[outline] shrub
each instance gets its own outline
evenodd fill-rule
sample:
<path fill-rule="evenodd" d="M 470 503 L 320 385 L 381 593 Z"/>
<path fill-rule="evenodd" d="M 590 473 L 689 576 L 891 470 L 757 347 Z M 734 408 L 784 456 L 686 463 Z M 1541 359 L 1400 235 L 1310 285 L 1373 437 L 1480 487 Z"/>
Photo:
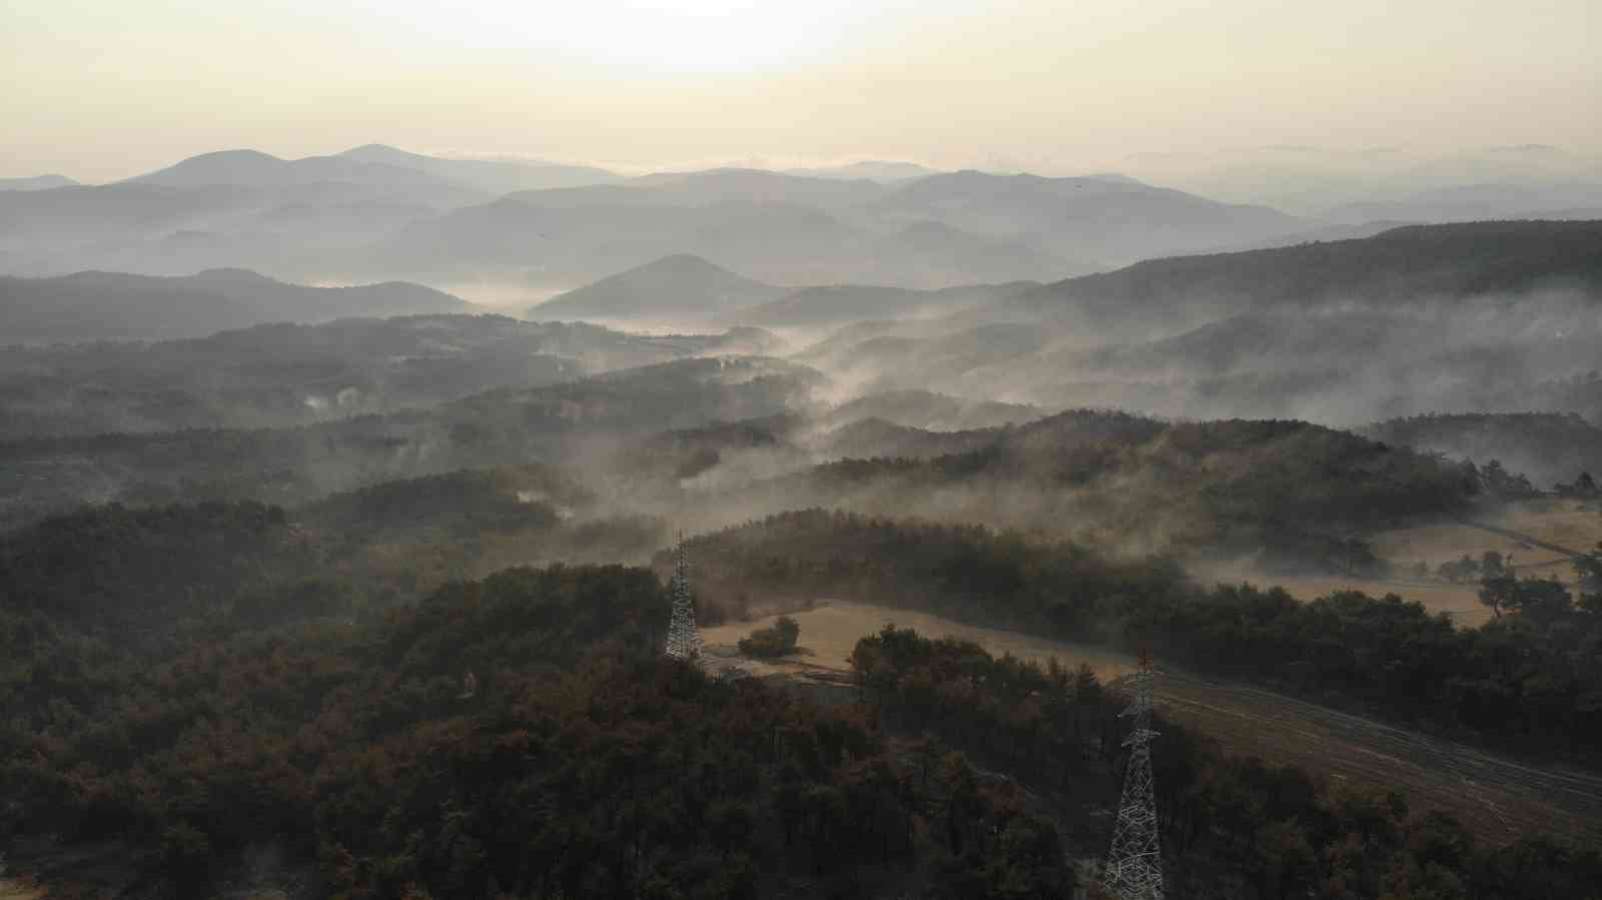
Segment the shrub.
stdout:
<path fill-rule="evenodd" d="M 800 630 L 799 624 L 790 616 L 781 616 L 772 627 L 755 630 L 746 638 L 739 641 L 738 646 L 740 653 L 748 657 L 771 658 L 781 657 L 795 652 Z"/>

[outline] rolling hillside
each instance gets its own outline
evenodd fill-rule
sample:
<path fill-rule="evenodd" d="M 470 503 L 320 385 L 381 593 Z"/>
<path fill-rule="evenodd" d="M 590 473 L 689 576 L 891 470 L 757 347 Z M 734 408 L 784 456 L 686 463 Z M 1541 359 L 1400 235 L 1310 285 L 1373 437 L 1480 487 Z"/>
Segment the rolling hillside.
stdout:
<path fill-rule="evenodd" d="M 0 332 L 9 341 L 75 341 L 109 339 L 195 337 L 223 330 L 270 322 L 315 322 L 350 316 L 462 311 L 468 307 L 461 299 L 420 285 L 396 282 L 340 288 L 320 288 L 285 283 L 245 270 L 213 270 L 186 277 L 162 278 L 111 272 L 83 272 L 61 277 L 36 279 L 0 277 Z"/>
<path fill-rule="evenodd" d="M 740 276 L 697 256 L 682 254 L 663 258 L 560 295 L 528 310 L 527 315 L 535 319 L 651 318 L 710 319 L 772 300 L 786 293 L 787 289 Z"/>
<path fill-rule="evenodd" d="M 1064 280 L 1018 298 L 1018 306 L 1042 313 L 1081 311 L 1107 317 L 1165 314 L 1175 306 L 1203 303 L 1242 312 L 1265 307 L 1305 308 L 1343 301 L 1380 305 L 1526 291 L 1542 287 L 1578 289 L 1592 295 L 1602 294 L 1602 221 L 1523 221 L 1399 227 L 1365 239 L 1335 241 L 1239 253 L 1154 259 L 1113 272 Z"/>

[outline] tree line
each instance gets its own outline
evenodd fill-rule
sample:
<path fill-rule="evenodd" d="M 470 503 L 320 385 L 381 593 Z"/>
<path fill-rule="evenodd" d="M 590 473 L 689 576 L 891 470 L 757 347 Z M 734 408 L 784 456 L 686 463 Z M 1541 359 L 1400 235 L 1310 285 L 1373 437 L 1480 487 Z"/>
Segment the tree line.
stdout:
<path fill-rule="evenodd" d="M 963 621 L 1130 649 L 1148 645 L 1162 657 L 1201 672 L 1239 678 L 1429 730 L 1514 751 L 1594 762 L 1602 751 L 1602 671 L 1593 664 L 1602 652 L 1602 586 L 1593 575 L 1576 602 L 1559 584 L 1529 580 L 1495 580 L 1487 590 L 1509 590 L 1508 613 L 1478 628 L 1462 627 L 1394 594 L 1378 598 L 1346 591 L 1302 603 L 1281 589 L 1229 584 L 1207 588 L 1190 582 L 1176 562 L 1163 557 L 1110 560 L 1073 543 L 1033 539 L 1019 533 L 810 510 L 787 513 L 696 539 L 689 544 L 702 594 L 712 604 L 735 608 L 752 593 L 782 601 L 827 596 L 926 611 Z M 1602 567 L 1602 557 L 1591 555 L 1582 564 Z"/>
<path fill-rule="evenodd" d="M 1304 897 L 1330 900 L 1365 897 L 1498 900 L 1602 897 L 1602 853 L 1532 835 L 1507 846 L 1480 846 L 1462 823 L 1444 813 L 1411 811 L 1404 793 L 1333 785 L 1294 767 L 1269 765 L 1255 758 L 1228 756 L 1186 728 L 1159 718 L 1153 758 L 1166 885 L 1172 896 L 1234 900 Z M 1087 667 L 1075 671 L 992 656 L 975 644 L 950 638 L 936 640 L 890 626 L 858 642 L 851 661 L 861 688 L 887 722 L 967 752 L 976 760 L 1000 767 L 1053 798 L 1056 808 L 1118 803 L 1116 762 L 1123 728 L 1117 715 L 1126 700 L 1099 683 Z M 1108 836 L 1104 817 L 1101 828 L 1067 834 L 1072 853 L 1101 855 Z M 947 822 L 953 845 L 961 845 L 970 820 L 964 817 Z"/>

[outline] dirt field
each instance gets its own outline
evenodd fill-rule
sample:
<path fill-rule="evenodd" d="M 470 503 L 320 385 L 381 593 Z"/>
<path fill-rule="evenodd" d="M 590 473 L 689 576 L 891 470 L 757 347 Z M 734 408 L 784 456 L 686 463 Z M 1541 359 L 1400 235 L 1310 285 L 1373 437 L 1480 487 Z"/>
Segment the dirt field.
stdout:
<path fill-rule="evenodd" d="M 0 878 L 0 900 L 42 900 L 44 894 L 39 890 L 14 879 Z"/>
<path fill-rule="evenodd" d="M 1422 560 L 1432 568 L 1467 554 L 1476 557 L 1488 549 L 1513 557 L 1517 569 L 1535 574 L 1554 574 L 1561 578 L 1573 575 L 1566 560 L 1574 554 L 1593 550 L 1602 539 L 1602 513 L 1571 500 L 1534 500 L 1511 504 L 1495 514 L 1469 517 L 1465 521 L 1383 532 L 1374 537 L 1375 552 L 1396 564 L 1403 565 Z"/>
<path fill-rule="evenodd" d="M 1602 510 L 1571 500 L 1539 500 L 1510 505 L 1503 514 L 1490 520 L 1492 524 L 1528 534 L 1542 541 L 1582 551 L 1593 550 L 1602 539 Z"/>
<path fill-rule="evenodd" d="M 1347 782 L 1406 788 L 1414 809 L 1442 808 L 1457 816 L 1486 841 L 1501 842 L 1539 831 L 1602 840 L 1602 776 L 1518 764 L 1453 743 L 1430 738 L 1242 685 L 1217 682 L 1170 670 L 1158 682 L 1159 711 L 1216 738 L 1231 751 L 1298 766 Z M 1133 659 L 1102 649 L 1052 641 L 1016 633 L 962 625 L 933 616 L 867 605 L 832 602 L 794 615 L 801 627 L 800 644 L 809 653 L 777 664 L 743 663 L 758 674 L 840 673 L 849 670 L 847 659 L 857 639 L 891 622 L 931 636 L 953 635 L 979 643 L 993 653 L 1010 652 L 1019 657 L 1039 660 L 1054 656 L 1067 665 L 1089 664 L 1109 682 L 1132 669 Z M 704 631 L 709 653 L 726 658 L 735 654 L 734 643 L 752 629 L 773 624 L 771 618 Z"/>
<path fill-rule="evenodd" d="M 1570 556 L 1594 549 L 1602 538 L 1602 513 L 1572 501 L 1537 500 L 1511 504 L 1497 514 L 1462 521 L 1381 532 L 1372 537 L 1375 554 L 1393 564 L 1400 574 L 1420 560 L 1433 572 L 1441 564 L 1459 559 L 1466 554 L 1478 560 L 1489 549 L 1510 558 L 1520 576 L 1553 577 L 1567 583 L 1573 576 Z M 1267 575 L 1246 564 L 1194 566 L 1191 573 L 1203 584 L 1249 582 L 1260 585 L 1279 585 L 1303 601 L 1342 590 L 1358 590 L 1377 597 L 1392 592 L 1406 599 L 1420 602 L 1431 611 L 1448 613 L 1460 625 L 1475 627 L 1490 619 L 1490 610 L 1478 601 L 1478 583 L 1455 584 L 1434 578 L 1418 578 L 1403 574 L 1387 579 L 1316 576 Z"/>
<path fill-rule="evenodd" d="M 994 654 L 1010 653 L 1017 657 L 1043 662 L 1053 656 L 1066 662 L 1071 656 L 1075 668 L 1081 663 L 1089 664 L 1103 681 L 1111 681 L 1131 671 L 1133 664 L 1131 658 L 1099 648 L 1053 641 L 1023 634 L 964 625 L 942 618 L 913 611 L 835 601 L 823 601 L 816 609 L 789 614 L 801 625 L 800 646 L 803 652 L 799 657 L 774 665 L 749 660 L 741 663 L 758 675 L 795 671 L 801 663 L 833 671 L 849 670 L 849 657 L 859 639 L 880 630 L 887 622 L 934 637 L 949 635 L 978 643 Z M 755 629 L 770 626 L 777 616 L 703 629 L 703 639 L 710 652 L 720 655 L 736 655 L 736 642 Z"/>

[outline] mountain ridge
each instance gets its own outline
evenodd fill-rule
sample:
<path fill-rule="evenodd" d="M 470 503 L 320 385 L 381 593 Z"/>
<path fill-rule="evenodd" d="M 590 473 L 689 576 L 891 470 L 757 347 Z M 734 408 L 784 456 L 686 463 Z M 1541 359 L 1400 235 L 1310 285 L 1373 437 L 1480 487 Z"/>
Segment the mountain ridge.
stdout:
<path fill-rule="evenodd" d="M 555 314 L 560 316 L 636 318 L 657 315 L 671 316 L 712 317 L 781 296 L 787 289 L 745 277 L 693 254 L 682 253 L 666 256 L 559 295 L 528 309 L 527 316 L 538 318 Z"/>
<path fill-rule="evenodd" d="M 33 176 L 0 178 L 0 192 L 7 191 L 35 191 L 66 187 L 78 186 L 79 182 L 69 177 L 58 174 L 44 174 Z"/>
<path fill-rule="evenodd" d="M 322 321 L 359 314 L 442 312 L 460 312 L 469 308 L 464 300 L 422 285 L 392 281 L 345 287 L 314 287 L 283 282 L 245 269 L 213 269 L 187 276 L 152 276 L 94 270 L 44 278 L 0 277 L 0 331 L 10 339 L 60 341 L 108 339 L 197 337 L 234 328 L 284 321 Z"/>

